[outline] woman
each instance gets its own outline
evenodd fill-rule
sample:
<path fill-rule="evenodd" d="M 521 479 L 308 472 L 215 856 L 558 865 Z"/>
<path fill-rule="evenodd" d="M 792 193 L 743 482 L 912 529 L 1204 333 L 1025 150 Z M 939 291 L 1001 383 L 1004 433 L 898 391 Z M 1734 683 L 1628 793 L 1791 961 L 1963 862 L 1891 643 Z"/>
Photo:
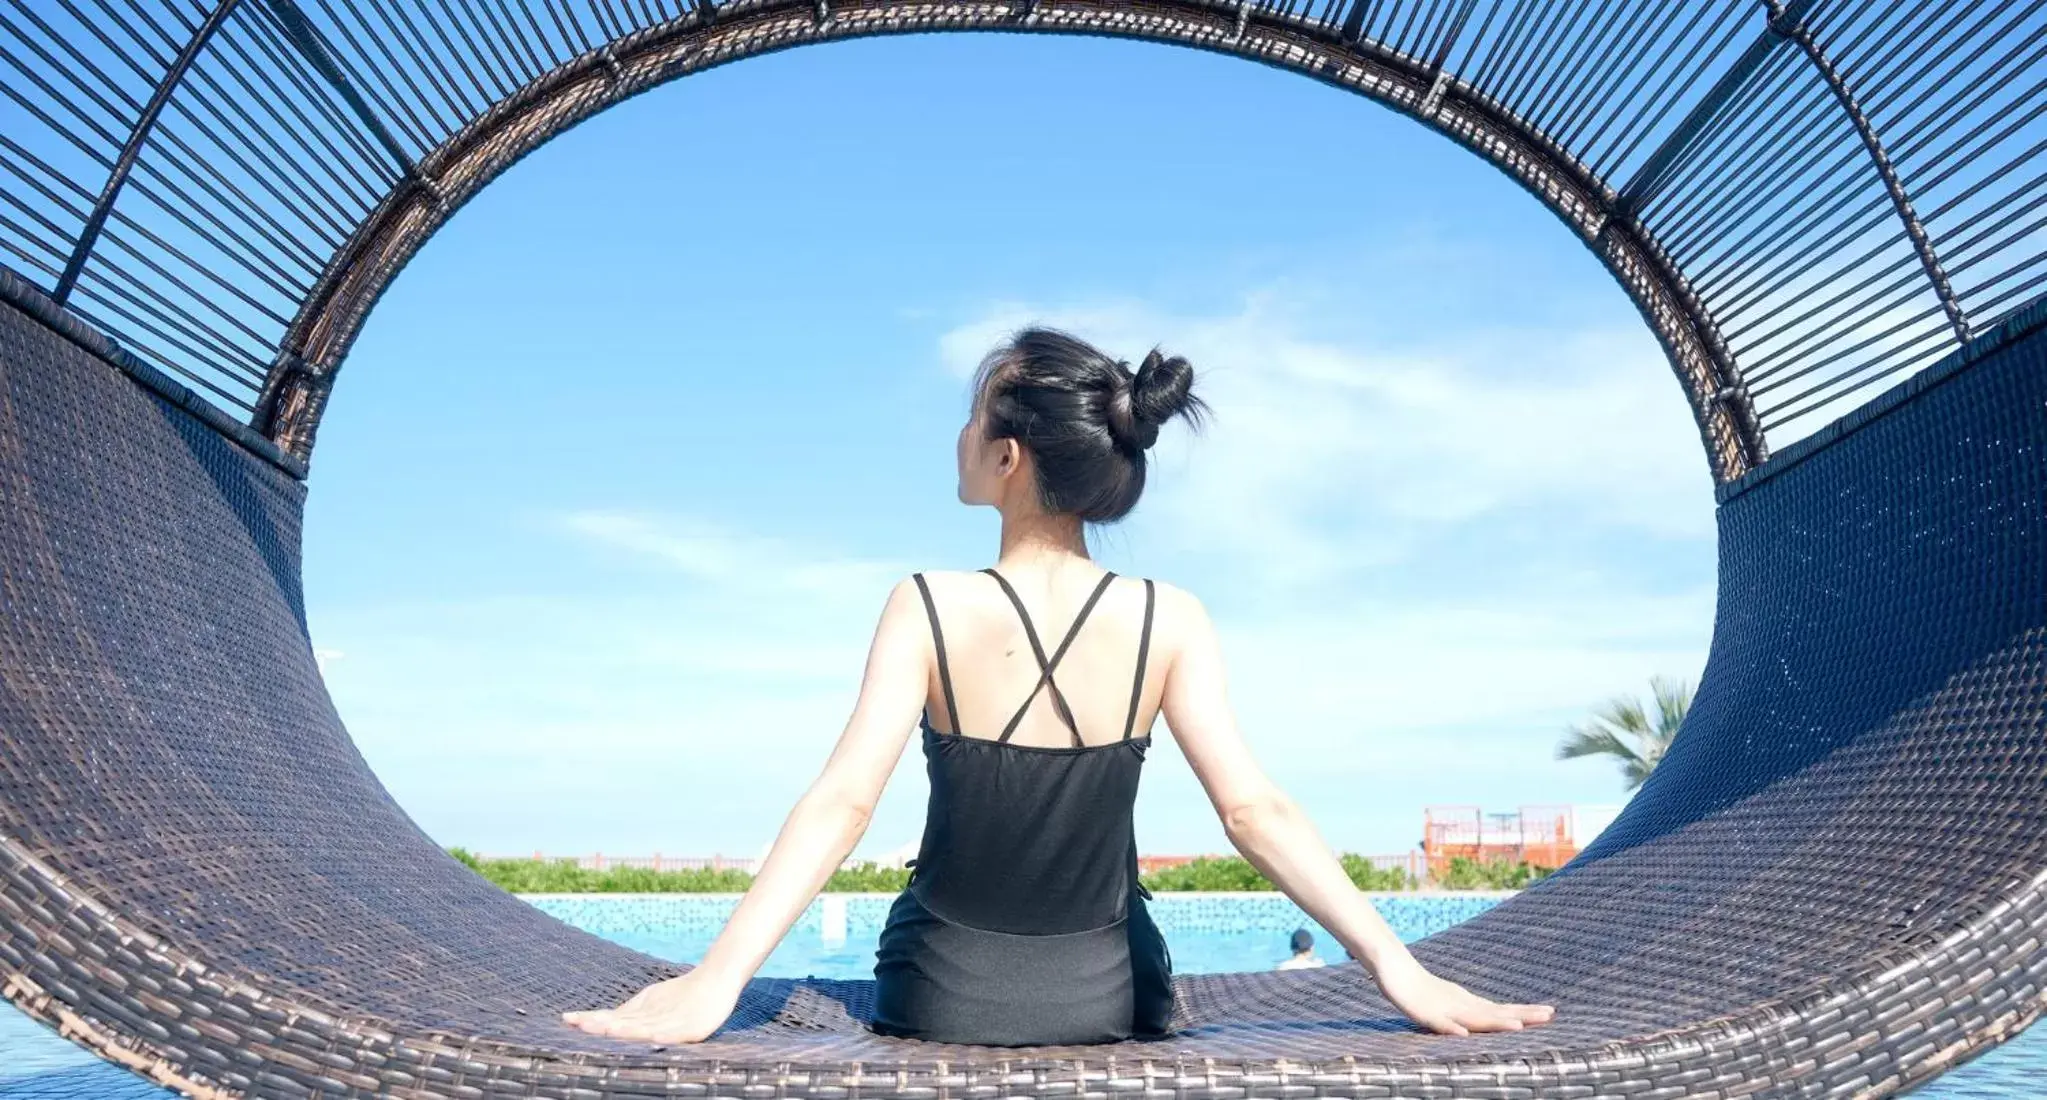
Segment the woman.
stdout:
<path fill-rule="evenodd" d="M 1003 521 L 997 567 L 974 573 L 919 574 L 896 585 L 880 618 L 855 711 L 824 768 L 787 819 L 755 881 L 699 965 L 608 1010 L 564 1013 L 565 1022 L 599 1035 L 661 1043 L 699 1042 L 726 1021 L 747 982 L 860 839 L 912 727 L 920 728 L 932 787 L 925 831 L 910 883 L 892 907 L 878 946 L 874 1030 L 886 1034 L 989 1046 L 1094 1043 L 1167 1034 L 1174 1006 L 1169 958 L 1139 886 L 1131 813 L 1152 722 L 1162 712 L 1237 849 L 1368 968 L 1389 1000 L 1423 1027 L 1446 1034 L 1519 1029 L 1551 1019 L 1550 1006 L 1493 1003 L 1424 970 L 1355 887 L 1304 814 L 1262 773 L 1239 735 L 1226 697 L 1218 642 L 1201 603 L 1179 588 L 1104 572 L 1088 558 L 1085 525 L 1118 521 L 1135 507 L 1146 481 L 1146 452 L 1167 420 L 1202 416 L 1188 362 L 1153 351 L 1136 371 L 1065 333 L 1033 327 L 993 351 L 980 367 L 971 414 L 958 439 L 959 500 L 998 508 Z M 1068 623 L 1048 654 L 1036 623 Z"/>

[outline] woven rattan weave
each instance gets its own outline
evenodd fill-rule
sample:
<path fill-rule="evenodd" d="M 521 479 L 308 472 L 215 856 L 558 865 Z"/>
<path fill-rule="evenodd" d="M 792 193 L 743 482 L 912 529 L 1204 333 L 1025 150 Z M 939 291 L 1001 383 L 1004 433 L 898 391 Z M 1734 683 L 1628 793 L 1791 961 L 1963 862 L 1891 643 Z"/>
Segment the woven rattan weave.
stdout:
<path fill-rule="evenodd" d="M 2047 0 L 1895 4 L 1816 0 L 730 0 L 421 0 L 112 0 L 94 4 L 12 2 L 0 16 L 0 994 L 84 1045 L 188 1094 L 233 1096 L 916 1098 L 1027 1096 L 1621 1098 L 1886 1096 L 2007 1039 L 2047 1008 L 2047 328 L 2047 171 Z M 1558 1022 L 1526 1033 L 1452 1039 L 1417 1034 L 1356 969 L 1181 977 L 1179 1032 L 1169 1041 L 1026 1051 L 923 1045 L 867 1033 L 864 982 L 761 980 L 712 1042 L 658 1052 L 563 1028 L 555 1013 L 613 1000 L 673 968 L 546 918 L 455 864 L 394 805 L 351 744 L 315 670 L 300 597 L 299 530 L 307 458 L 335 374 L 376 298 L 454 209 L 548 137 L 622 99 L 715 64 L 827 39 L 941 29 L 1090 33 L 1190 45 L 1274 65 L 1368 97 L 1438 129 L 1516 178 L 1607 264 L 1663 344 L 1696 418 L 1720 495 L 1720 605 L 1709 666 L 1681 737 L 1621 818 L 1561 873 L 1415 950 L 1433 967 L 1490 995 L 1558 1003 Z"/>
<path fill-rule="evenodd" d="M 758 981 L 733 1026 L 706 1045 L 654 1052 L 565 1029 L 554 1013 L 615 998 L 671 968 L 558 923 L 488 885 L 436 848 L 389 799 L 354 749 L 322 687 L 304 630 L 297 565 L 302 483 L 25 312 L 0 306 L 0 957 L 8 998 L 95 1048 L 197 1094 L 447 1096 L 1049 1096 L 1151 1091 L 1188 1096 L 1880 1096 L 1947 1067 L 2034 1020 L 2047 990 L 2047 335 L 1992 336 L 1840 428 L 1723 489 L 1721 608 L 1709 667 L 1682 737 L 1622 818 L 1559 875 L 1416 949 L 1428 963 L 1488 994 L 1560 1004 L 1558 1023 L 1522 1034 L 1454 1039 L 1422 1036 L 1401 1023 L 1357 968 L 1181 978 L 1182 1033 L 1171 1041 L 1018 1053 L 882 1039 L 861 1029 L 871 989 L 863 982 Z"/>
<path fill-rule="evenodd" d="M 1452 138 L 1521 184 L 1606 263 L 1664 346 L 1721 481 L 1759 465 L 1779 433 L 1787 441 L 1985 332 L 2047 285 L 2037 234 L 2047 222 L 2047 62 L 2040 0 L 1963 0 L 1935 5 L 1838 0 L 966 0 L 418 0 L 117 0 L 92 4 L 14 2 L 0 40 L 0 262 L 299 459 L 309 457 L 327 394 L 364 319 L 392 278 L 456 209 L 527 152 L 609 105 L 704 69 L 808 43 L 940 31 L 1088 34 L 1195 47 L 1291 71 L 1395 109 Z M 706 162 L 694 192 L 716 195 L 715 163 Z"/>

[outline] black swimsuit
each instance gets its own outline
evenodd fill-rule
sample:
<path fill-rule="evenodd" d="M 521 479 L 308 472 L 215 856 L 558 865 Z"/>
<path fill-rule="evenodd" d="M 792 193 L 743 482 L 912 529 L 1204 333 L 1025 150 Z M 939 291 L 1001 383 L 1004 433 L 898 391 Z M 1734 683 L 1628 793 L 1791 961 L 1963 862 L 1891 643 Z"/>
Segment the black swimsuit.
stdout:
<path fill-rule="evenodd" d="M 1024 606 L 1004 578 L 988 569 L 1018 610 L 1042 672 L 1036 687 L 997 740 L 939 733 L 925 716 L 921 727 L 931 789 L 926 826 L 910 884 L 892 906 L 877 949 L 875 1031 L 931 1041 L 1001 1046 L 1089 1044 L 1168 1034 L 1173 1010 L 1170 957 L 1144 903 L 1149 894 L 1139 883 L 1132 813 L 1148 736 L 1133 736 L 1152 622 L 1154 587 L 1149 580 L 1129 718 L 1121 741 L 1086 746 L 1051 674 L 1115 574 L 1105 574 L 1049 661 Z M 1049 686 L 1056 711 L 1072 732 L 1072 747 L 1027 746 L 1008 741 L 1039 691 Z M 935 606 L 923 576 L 915 577 L 930 618 L 947 709 L 956 724 L 958 715 Z"/>

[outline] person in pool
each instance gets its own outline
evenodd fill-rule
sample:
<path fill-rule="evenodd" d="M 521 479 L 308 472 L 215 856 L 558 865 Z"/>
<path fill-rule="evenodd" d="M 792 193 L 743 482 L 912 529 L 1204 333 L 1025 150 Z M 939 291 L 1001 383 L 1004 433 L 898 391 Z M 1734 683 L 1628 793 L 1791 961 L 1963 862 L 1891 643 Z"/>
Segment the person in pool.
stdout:
<path fill-rule="evenodd" d="M 1551 1020 L 1551 1006 L 1495 1003 L 1426 970 L 1349 879 L 1306 815 L 1258 766 L 1232 718 L 1216 634 L 1200 601 L 1173 585 L 1110 573 L 1089 558 L 1086 530 L 1130 514 L 1146 486 L 1146 453 L 1169 420 L 1201 421 L 1191 364 L 1154 349 L 1136 369 L 1063 332 L 1034 326 L 1001 343 L 981 364 L 957 447 L 959 501 L 997 509 L 1002 520 L 996 565 L 976 572 L 921 572 L 896 584 L 881 614 L 852 716 L 823 768 L 787 818 L 756 878 L 699 964 L 608 1009 L 563 1013 L 566 1023 L 601 1036 L 666 1044 L 702 1041 L 728 1020 L 749 980 L 861 838 L 912 729 L 919 729 L 931 785 L 925 829 L 910 881 L 888 913 L 877 953 L 873 1031 L 924 1040 L 999 1046 L 1091 1044 L 1169 1035 L 1175 1006 L 1170 958 L 1139 881 L 1132 815 L 1141 770 L 1159 714 L 1206 791 L 1233 846 L 1365 965 L 1389 1001 L 1425 1029 L 1446 1034 L 1515 1030 Z"/>
<path fill-rule="evenodd" d="M 1326 965 L 1325 961 L 1313 953 L 1314 937 L 1304 927 L 1293 932 L 1289 944 L 1291 953 L 1290 957 L 1276 965 L 1275 970 L 1285 970 L 1319 968 Z"/>

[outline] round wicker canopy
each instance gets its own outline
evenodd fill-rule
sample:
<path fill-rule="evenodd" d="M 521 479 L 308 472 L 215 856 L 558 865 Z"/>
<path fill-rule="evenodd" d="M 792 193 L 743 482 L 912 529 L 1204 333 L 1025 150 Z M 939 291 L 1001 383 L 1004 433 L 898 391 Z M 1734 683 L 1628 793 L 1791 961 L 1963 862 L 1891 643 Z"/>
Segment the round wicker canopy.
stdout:
<path fill-rule="evenodd" d="M 1861 388 L 1932 364 L 2027 300 L 2047 271 L 2029 242 L 2042 194 L 2038 14 L 2030 4 L 1981 2 L 1938 6 L 1725 0 L 1559 4 L 1529 0 L 1294 0 L 1271 4 L 1182 0 L 967 3 L 824 0 L 579 0 L 559 3 L 224 0 L 210 4 L 28 5 L 0 27 L 10 112 L 0 163 L 10 207 L 0 219 L 0 261 L 137 354 L 302 460 L 309 455 L 326 394 L 368 310 L 394 275 L 452 211 L 523 154 L 611 103 L 711 66 L 795 45 L 868 35 L 967 30 L 1113 35 L 1193 46 L 1267 63 L 1364 95 L 1440 130 L 1525 185 L 1603 260 L 1655 330 L 1692 405 L 1715 476 L 1727 481 L 1765 459 L 1772 428 L 1850 405 Z"/>
<path fill-rule="evenodd" d="M 2047 0 L 1907 4 L 1821 0 L 1015 0 L 1009 3 L 827 0 L 6 0 L 0 17 L 0 996 L 113 1061 L 192 1096 L 875 1098 L 1051 1096 L 1606 1098 L 1888 1096 L 2016 1035 L 2047 1010 L 2047 202 Z M 325 691 L 308 640 L 298 558 L 307 460 L 337 369 L 379 294 L 456 207 L 553 134 L 628 96 L 721 62 L 831 38 L 941 30 L 1065 32 L 1157 40 L 1243 56 L 1362 94 L 1438 129 L 1518 180 L 1602 258 L 1660 339 L 1696 417 L 1718 488 L 1721 574 L 1712 654 L 1682 733 L 1622 815 L 1560 872 L 1414 950 L 1433 969 L 1495 998 L 1559 1004 L 1555 1023 L 1525 1032 L 1453 1038 L 1418 1034 L 1354 965 L 1280 973 L 1181 976 L 1173 1037 L 1099 1047 L 993 1049 L 893 1040 L 871 1032 L 872 983 L 762 978 L 709 1043 L 662 1051 L 574 1032 L 556 1013 L 610 1002 L 677 968 L 557 922 L 469 873 L 412 823 L 364 764 Z"/>

